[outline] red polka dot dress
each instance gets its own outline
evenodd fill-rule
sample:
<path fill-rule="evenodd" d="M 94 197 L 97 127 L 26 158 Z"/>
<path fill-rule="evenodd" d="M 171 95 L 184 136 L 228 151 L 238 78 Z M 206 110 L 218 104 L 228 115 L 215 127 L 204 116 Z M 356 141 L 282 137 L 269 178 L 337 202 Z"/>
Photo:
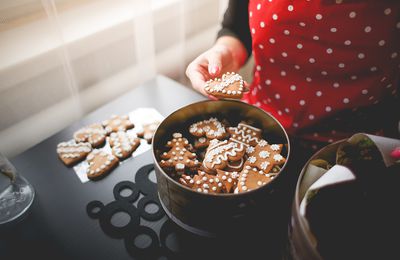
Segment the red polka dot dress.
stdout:
<path fill-rule="evenodd" d="M 249 23 L 252 39 L 252 48 L 255 61 L 255 75 L 249 92 L 243 100 L 262 108 L 277 118 L 290 133 L 305 139 L 329 142 L 346 137 L 352 132 L 366 129 L 377 132 L 382 122 L 369 121 L 372 114 L 381 120 L 383 115 L 390 117 L 390 111 L 372 108 L 384 102 L 387 106 L 396 95 L 399 82 L 400 44 L 400 1 L 359 1 L 333 0 L 329 1 L 305 0 L 249 0 Z M 377 115 L 375 109 L 380 111 Z"/>

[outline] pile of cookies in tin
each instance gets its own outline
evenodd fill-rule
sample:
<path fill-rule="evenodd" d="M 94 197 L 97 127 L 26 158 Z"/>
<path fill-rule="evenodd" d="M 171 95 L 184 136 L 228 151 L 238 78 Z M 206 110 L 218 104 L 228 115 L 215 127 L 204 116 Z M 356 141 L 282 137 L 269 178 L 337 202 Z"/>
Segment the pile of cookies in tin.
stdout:
<path fill-rule="evenodd" d="M 73 139 L 69 141 L 57 144 L 57 151 L 59 159 L 67 166 L 73 166 L 85 159 L 88 164 L 86 175 L 89 179 L 94 180 L 103 177 L 119 164 L 119 162 L 131 156 L 134 151 L 138 148 L 141 143 L 139 137 L 143 138 L 149 143 L 151 143 L 152 137 L 160 122 L 156 122 L 143 126 L 141 131 L 136 134 L 127 131 L 135 127 L 127 115 L 120 116 L 114 114 L 110 119 L 105 120 L 101 123 L 95 123 L 84 127 L 80 129 L 73 134 Z M 101 148 L 106 144 L 107 139 L 112 152 L 110 153 Z"/>
<path fill-rule="evenodd" d="M 190 136 L 185 137 L 180 133 L 174 133 L 171 139 L 166 144 L 166 150 L 160 153 L 159 165 L 166 173 L 183 185 L 195 191 L 209 194 L 226 193 L 241 193 L 256 189 L 268 183 L 277 176 L 286 159 L 283 155 L 284 144 L 270 144 L 268 140 L 264 140 L 262 130 L 242 121 L 236 126 L 230 127 L 227 122 L 221 121 L 216 118 L 211 118 L 191 124 L 188 130 Z M 191 144 L 188 139 L 194 140 Z"/>

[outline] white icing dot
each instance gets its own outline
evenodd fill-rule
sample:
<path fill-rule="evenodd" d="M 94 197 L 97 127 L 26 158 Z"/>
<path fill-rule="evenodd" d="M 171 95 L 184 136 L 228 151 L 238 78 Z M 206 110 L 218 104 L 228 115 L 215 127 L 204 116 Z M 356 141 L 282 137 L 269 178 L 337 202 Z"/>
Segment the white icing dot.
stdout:
<path fill-rule="evenodd" d="M 323 18 L 321 14 L 318 14 L 314 17 L 318 20 L 321 20 Z"/>
<path fill-rule="evenodd" d="M 391 9 L 389 8 L 388 8 L 384 10 L 384 14 L 387 15 L 389 15 L 391 13 Z"/>
<path fill-rule="evenodd" d="M 301 106 L 304 106 L 306 102 L 304 101 L 306 100 L 300 100 L 299 103 Z"/>
<path fill-rule="evenodd" d="M 282 56 L 285 57 L 289 56 L 288 55 L 286 52 L 282 52 Z"/>
<path fill-rule="evenodd" d="M 315 63 L 315 59 L 313 58 L 309 58 L 309 62 L 311 63 Z"/>
<path fill-rule="evenodd" d="M 313 40 L 319 40 L 319 36 L 315 36 L 317 35 L 313 36 Z"/>
<path fill-rule="evenodd" d="M 340 68 L 344 68 L 345 66 L 345 64 L 343 63 L 339 63 L 338 66 Z"/>
<path fill-rule="evenodd" d="M 349 104 L 349 99 L 348 98 L 344 98 L 343 101 L 343 103 L 347 104 L 348 102 Z"/>
<path fill-rule="evenodd" d="M 265 82 L 266 85 L 271 85 L 271 80 L 269 79 L 268 78 Z"/>
<path fill-rule="evenodd" d="M 303 22 L 301 22 L 298 24 L 302 27 L 305 27 L 307 25 Z"/>
<path fill-rule="evenodd" d="M 310 120 L 313 120 L 315 118 L 314 115 L 310 114 L 309 117 Z"/>
<path fill-rule="evenodd" d="M 284 30 L 284 34 L 287 35 L 291 34 L 290 33 L 290 31 L 288 30 Z"/>
<path fill-rule="evenodd" d="M 349 17 L 351 18 L 355 18 L 356 16 L 356 12 L 353 11 L 349 13 Z"/>
<path fill-rule="evenodd" d="M 257 46 L 261 49 L 264 49 L 264 46 L 261 44 L 260 44 Z"/>
<path fill-rule="evenodd" d="M 364 89 L 360 92 L 365 95 L 368 94 L 368 90 L 366 89 Z"/>
<path fill-rule="evenodd" d="M 332 32 L 337 32 L 337 28 L 334 27 L 329 30 Z"/>
<path fill-rule="evenodd" d="M 290 88 L 290 90 L 295 91 L 296 90 L 296 86 L 295 85 L 291 85 Z"/>
<path fill-rule="evenodd" d="M 371 32 L 372 29 L 371 26 L 366 26 L 364 29 L 365 32 L 367 33 Z"/>
<path fill-rule="evenodd" d="M 278 99 L 280 99 L 280 94 L 275 94 L 275 98 Z"/>
<path fill-rule="evenodd" d="M 326 106 L 325 109 L 326 112 L 330 112 L 332 110 L 330 106 Z"/>
<path fill-rule="evenodd" d="M 288 5 L 288 11 L 290 11 L 290 12 L 294 10 L 294 9 L 293 5 Z"/>
<path fill-rule="evenodd" d="M 384 40 L 380 40 L 378 43 L 379 46 L 384 46 L 386 42 Z"/>
<path fill-rule="evenodd" d="M 277 14 L 273 14 L 272 17 L 273 20 L 277 20 L 278 19 L 278 15 Z"/>
<path fill-rule="evenodd" d="M 299 43 L 298 45 L 297 43 L 297 48 L 300 49 L 304 48 L 303 47 L 303 45 Z"/>
<path fill-rule="evenodd" d="M 332 54 L 333 52 L 334 51 L 330 48 L 326 49 L 326 51 L 328 54 Z"/>
<path fill-rule="evenodd" d="M 351 41 L 349 40 L 347 40 L 343 43 L 348 46 L 351 45 Z"/>
<path fill-rule="evenodd" d="M 316 96 L 320 97 L 321 95 L 322 97 L 322 92 L 321 91 L 317 91 L 316 94 Z"/>
<path fill-rule="evenodd" d="M 270 38 L 269 41 L 272 45 L 273 44 L 275 43 L 275 39 L 274 38 Z"/>
<path fill-rule="evenodd" d="M 262 20 L 260 23 L 260 27 L 263 28 L 265 27 L 265 24 Z"/>
<path fill-rule="evenodd" d="M 360 59 L 364 59 L 365 58 L 365 54 L 364 53 L 360 53 L 356 56 Z"/>

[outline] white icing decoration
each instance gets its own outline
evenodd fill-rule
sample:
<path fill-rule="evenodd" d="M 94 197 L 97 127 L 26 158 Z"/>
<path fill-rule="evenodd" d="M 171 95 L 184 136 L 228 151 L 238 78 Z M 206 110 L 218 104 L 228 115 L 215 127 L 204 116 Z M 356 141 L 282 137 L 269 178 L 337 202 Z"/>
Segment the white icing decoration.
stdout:
<path fill-rule="evenodd" d="M 276 144 L 273 144 L 269 147 L 271 147 L 271 150 L 276 151 L 278 151 L 280 148 L 280 146 Z"/>
<path fill-rule="evenodd" d="M 251 163 L 255 163 L 256 161 L 256 157 L 254 156 L 250 156 L 248 159 L 249 162 Z"/>
<path fill-rule="evenodd" d="M 259 156 L 264 159 L 269 157 L 270 155 L 271 154 L 267 151 L 260 151 Z"/>

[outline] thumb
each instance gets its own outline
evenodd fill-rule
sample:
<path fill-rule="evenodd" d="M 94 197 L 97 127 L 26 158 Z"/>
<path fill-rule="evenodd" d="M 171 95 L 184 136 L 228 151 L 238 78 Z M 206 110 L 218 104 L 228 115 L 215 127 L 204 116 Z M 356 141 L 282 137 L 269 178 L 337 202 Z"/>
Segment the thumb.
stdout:
<path fill-rule="evenodd" d="M 222 64 L 221 59 L 222 61 L 222 56 L 220 52 L 212 52 L 208 58 L 208 71 L 211 76 L 217 76 L 221 73 L 222 69 Z"/>

